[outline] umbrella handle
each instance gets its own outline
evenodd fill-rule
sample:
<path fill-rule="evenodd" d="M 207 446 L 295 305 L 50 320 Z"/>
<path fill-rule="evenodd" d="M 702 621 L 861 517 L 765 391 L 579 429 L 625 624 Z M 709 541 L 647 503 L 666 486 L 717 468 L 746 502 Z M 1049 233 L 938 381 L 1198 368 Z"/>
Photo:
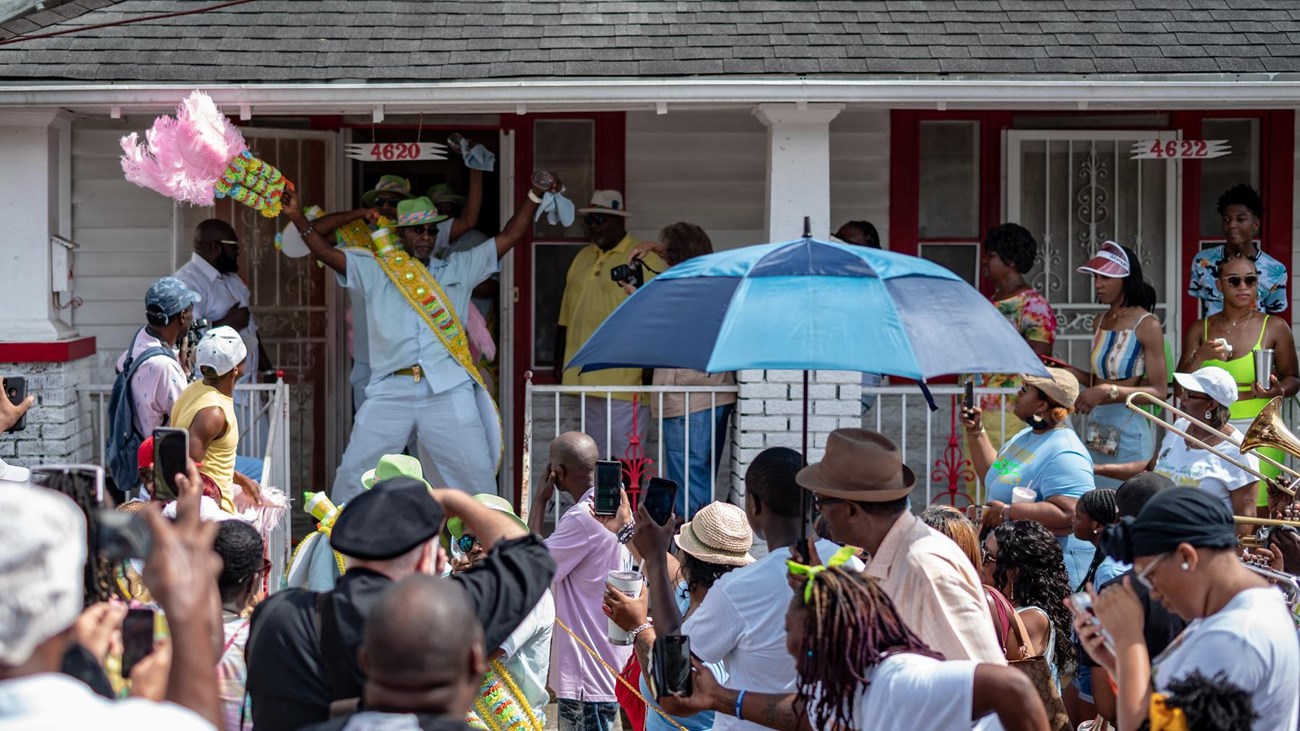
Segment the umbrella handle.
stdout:
<path fill-rule="evenodd" d="M 918 382 L 918 385 L 921 390 L 931 412 L 936 412 L 938 408 L 931 392 L 928 388 L 926 384 L 922 382 Z"/>

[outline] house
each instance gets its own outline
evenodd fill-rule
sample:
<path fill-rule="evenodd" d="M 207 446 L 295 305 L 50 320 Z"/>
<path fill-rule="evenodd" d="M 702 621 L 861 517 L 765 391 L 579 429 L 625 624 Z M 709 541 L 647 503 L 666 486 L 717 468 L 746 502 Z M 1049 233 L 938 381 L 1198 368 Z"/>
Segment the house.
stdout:
<path fill-rule="evenodd" d="M 797 237 L 807 215 L 820 236 L 848 220 L 874 221 L 887 247 L 938 261 L 978 285 L 982 233 L 1000 221 L 1021 221 L 1043 242 L 1043 259 L 1034 277 L 1062 316 L 1062 356 L 1081 360 L 1096 312 L 1089 281 L 1073 271 L 1107 237 L 1135 247 L 1160 297 L 1159 314 L 1173 340 L 1197 314 L 1185 288 L 1190 258 L 1220 237 L 1214 203 L 1221 190 L 1241 181 L 1257 186 L 1265 198 L 1261 246 L 1291 268 L 1295 242 L 1296 108 L 1300 103 L 1300 8 L 1274 0 L 1225 4 L 1208 0 L 627 0 L 451 3 L 444 0 L 47 1 L 44 8 L 0 24 L 0 188 L 9 234 L 0 249 L 3 274 L 0 370 L 28 374 L 45 398 L 32 430 L 0 443 L 5 458 L 87 460 L 96 434 L 82 387 L 110 382 L 112 362 L 141 323 L 139 299 L 149 282 L 187 260 L 192 224 L 213 214 L 236 221 L 244 242 L 242 263 L 270 356 L 292 386 L 297 490 L 329 484 L 349 422 L 344 299 L 322 271 L 274 251 L 275 223 L 228 204 L 211 211 L 183 208 L 121 179 L 117 138 L 141 129 L 199 87 L 242 124 L 250 144 L 328 210 L 350 207 L 383 172 L 410 174 L 422 185 L 463 182 L 458 163 L 350 160 L 344 152 L 357 143 L 382 158 L 406 143 L 466 133 L 495 150 L 499 165 L 481 224 L 488 231 L 514 209 L 535 166 L 559 171 L 576 200 L 598 187 L 624 190 L 635 236 L 652 239 L 663 225 L 685 219 L 705 227 L 720 248 Z M 504 263 L 501 281 L 501 401 L 515 455 L 520 441 L 525 370 L 544 383 L 552 362 L 559 275 L 582 242 L 580 228 L 542 227 Z M 792 442 L 788 373 L 743 373 L 733 474 L 764 446 Z M 833 426 L 857 423 L 858 374 L 824 373 L 816 381 L 814 447 Z M 519 464 L 512 463 L 502 484 L 517 485 Z"/>

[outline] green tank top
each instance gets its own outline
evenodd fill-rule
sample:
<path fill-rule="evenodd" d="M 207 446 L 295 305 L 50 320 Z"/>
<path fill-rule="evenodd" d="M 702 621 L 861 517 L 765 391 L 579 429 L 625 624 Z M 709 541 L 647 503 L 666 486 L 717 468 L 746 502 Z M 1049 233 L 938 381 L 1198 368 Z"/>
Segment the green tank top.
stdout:
<path fill-rule="evenodd" d="M 1269 315 L 1266 315 L 1256 342 L 1249 352 L 1242 356 L 1226 361 L 1214 359 L 1206 359 L 1201 366 L 1217 366 L 1227 371 L 1238 385 L 1239 395 L 1244 392 L 1248 394 L 1255 379 L 1255 372 L 1253 352 L 1261 349 Z M 1231 420 L 1252 419 L 1260 413 L 1269 400 L 1265 398 L 1240 398 L 1230 406 Z M 1208 342 L 1208 316 L 1203 322 L 1203 340 Z"/>

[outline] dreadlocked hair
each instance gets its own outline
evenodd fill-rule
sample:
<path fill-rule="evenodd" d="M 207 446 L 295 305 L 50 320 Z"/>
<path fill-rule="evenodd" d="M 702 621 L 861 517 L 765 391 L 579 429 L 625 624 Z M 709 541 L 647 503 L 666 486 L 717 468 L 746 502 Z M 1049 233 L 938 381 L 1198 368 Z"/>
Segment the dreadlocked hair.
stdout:
<path fill-rule="evenodd" d="M 1186 717 L 1188 731 L 1249 731 L 1259 717 L 1253 706 L 1252 697 L 1247 691 L 1232 683 L 1226 671 L 1220 671 L 1211 679 L 1198 671 L 1194 671 L 1188 675 L 1168 683 L 1165 703 L 1167 707 L 1181 709 Z M 1139 727 L 1139 731 L 1147 731 L 1150 727 L 1148 718 Z"/>
<path fill-rule="evenodd" d="M 891 654 L 910 653 L 942 660 L 943 656 L 930 648 L 906 626 L 891 600 L 874 579 L 837 567 L 830 567 L 817 573 L 811 580 L 809 602 L 804 604 L 806 586 L 795 590 L 794 610 L 802 613 L 803 638 L 796 659 L 798 695 L 805 709 L 813 708 L 812 728 L 860 728 L 862 723 L 853 720 L 858 690 L 869 685 L 869 672 Z"/>
<path fill-rule="evenodd" d="M 98 548 L 99 542 L 98 505 L 93 484 L 82 476 L 71 472 L 52 472 L 41 483 L 42 487 L 56 491 L 70 498 L 83 513 L 86 523 L 86 535 L 87 557 L 84 568 L 83 589 L 83 602 L 86 607 L 114 598 L 114 568 L 111 561 L 99 554 Z"/>
<path fill-rule="evenodd" d="M 997 526 L 993 532 L 999 549 L 994 570 L 994 587 L 1004 592 L 1017 608 L 1037 607 L 1046 613 L 1055 631 L 1054 664 L 1062 675 L 1074 663 L 1076 652 L 1072 638 L 1072 616 L 1064 601 L 1071 593 L 1061 545 L 1057 538 L 1040 523 L 1029 520 L 1014 520 Z"/>

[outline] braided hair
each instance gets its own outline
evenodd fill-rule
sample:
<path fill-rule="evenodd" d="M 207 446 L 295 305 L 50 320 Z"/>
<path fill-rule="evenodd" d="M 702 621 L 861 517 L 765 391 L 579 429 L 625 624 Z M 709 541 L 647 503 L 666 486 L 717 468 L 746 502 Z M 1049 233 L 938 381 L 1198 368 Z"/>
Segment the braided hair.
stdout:
<path fill-rule="evenodd" d="M 1076 652 L 1072 638 L 1072 617 L 1064 602 L 1071 592 L 1061 545 L 1056 536 L 1040 523 L 1029 520 L 1014 520 L 997 526 L 993 533 L 998 545 L 998 552 L 993 574 L 995 587 L 1003 592 L 1018 608 L 1037 607 L 1046 613 L 1055 631 L 1053 663 L 1062 675 L 1073 664 Z"/>
<path fill-rule="evenodd" d="M 219 525 L 213 548 L 223 561 L 223 568 L 217 581 L 222 603 L 238 601 L 250 590 L 251 583 L 263 569 L 263 538 L 252 524 L 239 520 L 225 520 Z"/>
<path fill-rule="evenodd" d="M 69 471 L 51 471 L 40 481 L 39 486 L 61 493 L 71 499 L 85 516 L 87 556 L 84 568 L 83 589 L 83 603 L 88 607 L 98 602 L 107 601 L 115 596 L 113 563 L 99 553 L 99 530 L 98 511 L 100 507 L 96 499 L 95 485 L 82 474 Z"/>
<path fill-rule="evenodd" d="M 875 579 L 837 567 L 829 567 L 811 578 L 811 586 L 797 588 L 789 610 L 797 615 L 803 631 L 795 662 L 798 675 L 797 692 L 805 710 L 814 707 L 810 721 L 813 728 L 856 728 L 862 725 L 853 719 L 858 691 L 868 685 L 870 671 L 890 655 L 902 653 L 916 654 L 942 660 L 943 656 L 930 648 L 906 626 L 890 599 Z M 809 601 L 805 604 L 805 590 L 810 591 Z"/>
<path fill-rule="evenodd" d="M 1116 490 L 1108 488 L 1097 488 L 1086 493 L 1078 499 L 1077 508 L 1100 526 L 1106 526 L 1114 524 L 1118 519 L 1118 510 L 1116 500 Z M 1098 546 L 1094 546 L 1094 553 L 1088 569 L 1075 591 L 1082 591 L 1086 585 L 1094 580 L 1097 571 L 1106 558 L 1105 552 Z"/>

